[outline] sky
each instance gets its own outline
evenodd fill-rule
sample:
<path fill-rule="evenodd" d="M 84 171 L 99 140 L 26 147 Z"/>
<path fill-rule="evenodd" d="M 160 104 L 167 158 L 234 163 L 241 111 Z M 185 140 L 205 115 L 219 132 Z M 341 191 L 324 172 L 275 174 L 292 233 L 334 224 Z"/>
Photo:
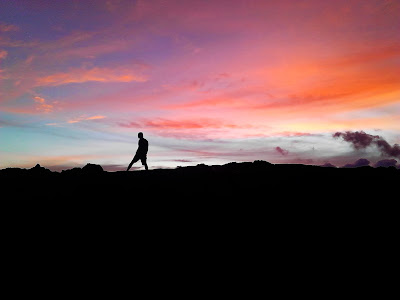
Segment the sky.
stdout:
<path fill-rule="evenodd" d="M 140 131 L 149 142 L 148 164 L 150 168 L 173 168 L 180 166 L 263 160 L 273 163 L 330 164 L 342 166 L 364 158 L 373 164 L 383 160 L 394 159 L 400 163 L 396 144 L 400 144 L 400 0 L 341 0 L 199 1 L 195 0 L 81 1 L 0 0 L 0 169 L 10 167 L 30 168 L 38 164 L 55 171 L 95 163 L 110 171 L 126 169 L 136 151 Z M 354 138 L 369 137 L 372 142 L 360 148 Z M 388 152 L 380 143 L 381 139 L 391 147 Z M 143 168 L 138 162 L 133 169 Z"/>

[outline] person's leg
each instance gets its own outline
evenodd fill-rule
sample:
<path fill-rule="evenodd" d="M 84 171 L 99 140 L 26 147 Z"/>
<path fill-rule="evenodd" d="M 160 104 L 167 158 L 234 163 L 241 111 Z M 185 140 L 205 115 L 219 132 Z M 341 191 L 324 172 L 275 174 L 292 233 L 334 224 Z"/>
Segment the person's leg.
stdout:
<path fill-rule="evenodd" d="M 138 161 L 139 159 L 139 158 L 136 154 L 130 163 L 126 171 L 130 171 L 129 170 L 132 166 L 132 165 Z"/>
<path fill-rule="evenodd" d="M 146 168 L 144 169 L 148 170 L 147 159 L 147 157 L 142 157 L 141 159 L 142 165 Z"/>

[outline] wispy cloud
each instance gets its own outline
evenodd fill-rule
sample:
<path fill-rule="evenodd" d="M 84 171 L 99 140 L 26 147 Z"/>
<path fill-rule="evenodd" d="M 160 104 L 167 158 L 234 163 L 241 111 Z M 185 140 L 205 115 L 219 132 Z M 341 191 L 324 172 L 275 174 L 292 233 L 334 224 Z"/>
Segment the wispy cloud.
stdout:
<path fill-rule="evenodd" d="M 133 71 L 128 69 L 123 69 L 119 68 L 115 69 L 95 67 L 91 69 L 83 69 L 77 68 L 71 69 L 67 72 L 62 72 L 42 77 L 39 77 L 36 81 L 36 86 L 55 86 L 67 84 L 72 83 L 81 83 L 93 81 L 98 82 L 133 82 L 131 81 L 143 82 L 147 80 L 144 76 L 137 74 Z"/>
<path fill-rule="evenodd" d="M 162 129 L 193 129 L 208 128 L 231 127 L 236 125 L 230 124 L 225 124 L 221 121 L 215 119 L 211 119 L 203 118 L 205 119 L 193 120 L 175 120 L 163 119 L 153 120 L 147 120 L 144 125 L 147 127 Z"/>
<path fill-rule="evenodd" d="M 0 32 L 4 32 L 17 31 L 19 30 L 19 27 L 15 25 L 11 24 L 9 24 L 1 23 L 0 26 Z"/>
<path fill-rule="evenodd" d="M 0 60 L 3 59 L 5 59 L 7 57 L 8 53 L 6 50 L 0 50 Z"/>
<path fill-rule="evenodd" d="M 50 122 L 45 124 L 46 126 L 59 127 L 65 127 L 65 125 L 72 124 L 89 121 L 97 120 L 101 120 L 107 118 L 106 116 L 100 115 L 89 116 L 83 115 L 84 116 L 75 117 L 63 122 Z"/>
<path fill-rule="evenodd" d="M 97 115 L 93 116 L 89 116 L 91 117 L 83 116 L 77 117 L 69 120 L 66 122 L 71 124 L 74 123 L 78 123 L 84 121 L 96 120 L 105 119 L 106 117 L 107 116 L 100 115 Z"/>
<path fill-rule="evenodd" d="M 217 119 L 208 118 L 186 119 L 174 120 L 162 118 L 158 118 L 153 120 L 147 119 L 137 122 L 129 122 L 125 123 L 121 122 L 118 123 L 119 126 L 129 128 L 142 127 L 158 129 L 173 129 L 178 130 L 193 129 L 216 128 L 245 128 L 250 126 L 242 125 L 242 126 Z"/>
<path fill-rule="evenodd" d="M 217 137 L 238 137 L 236 138 L 264 135 L 261 130 L 266 129 L 255 125 L 231 122 L 218 118 L 208 118 L 176 119 L 156 118 L 154 119 L 144 119 L 133 122 L 117 122 L 117 125 L 122 128 L 136 128 L 151 131 L 152 133 L 160 136 L 189 139 L 201 139 Z"/>
<path fill-rule="evenodd" d="M 36 110 L 42 112 L 47 113 L 52 112 L 54 107 L 52 104 L 48 104 L 44 98 L 37 96 L 36 97 L 35 95 L 34 100 L 36 104 Z"/>

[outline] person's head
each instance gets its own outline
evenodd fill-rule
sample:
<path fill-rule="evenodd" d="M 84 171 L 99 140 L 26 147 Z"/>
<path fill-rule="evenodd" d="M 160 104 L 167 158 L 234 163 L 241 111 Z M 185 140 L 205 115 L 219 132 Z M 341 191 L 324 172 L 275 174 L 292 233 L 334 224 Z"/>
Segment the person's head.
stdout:
<path fill-rule="evenodd" d="M 141 132 L 138 133 L 138 138 L 141 139 L 143 138 L 143 133 Z"/>

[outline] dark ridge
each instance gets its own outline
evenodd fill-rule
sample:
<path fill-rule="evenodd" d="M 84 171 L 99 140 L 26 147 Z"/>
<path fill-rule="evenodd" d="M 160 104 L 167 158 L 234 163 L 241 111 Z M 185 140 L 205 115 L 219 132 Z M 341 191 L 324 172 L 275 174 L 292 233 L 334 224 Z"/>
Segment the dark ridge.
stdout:
<path fill-rule="evenodd" d="M 143 252 L 155 254 L 187 251 L 189 246 L 196 250 L 203 244 L 212 249 L 230 239 L 231 245 L 226 253 L 234 249 L 264 252 L 274 249 L 276 257 L 283 256 L 283 262 L 295 252 L 302 257 L 315 256 L 317 252 L 325 253 L 323 249 L 332 249 L 336 254 L 328 255 L 330 259 L 342 251 L 363 241 L 365 246 L 356 253 L 363 253 L 365 247 L 381 247 L 382 242 L 371 243 L 371 235 L 377 240 L 392 241 L 395 232 L 398 211 L 400 171 L 393 167 L 385 168 L 332 168 L 304 165 L 276 165 L 262 161 L 207 166 L 202 164 L 196 166 L 154 170 L 106 172 L 99 166 L 91 164 L 57 173 L 38 166 L 31 169 L 21 169 L 11 168 L 0 170 L 0 179 L 3 197 L 1 203 L 6 233 L 25 245 L 23 250 L 36 243 L 54 248 L 53 241 L 58 240 L 60 250 L 68 246 L 65 239 L 75 245 L 72 252 L 96 241 L 96 247 L 90 255 L 101 249 L 133 253 L 139 249 Z"/>
<path fill-rule="evenodd" d="M 79 199 L 128 199 L 146 201 L 151 198 L 163 200 L 170 199 L 184 199 L 188 201 L 195 199 L 202 199 L 203 201 L 216 200 L 240 199 L 244 201 L 280 199 L 300 200 L 302 198 L 323 200 L 326 196 L 335 197 L 339 201 L 344 198 L 356 197 L 360 198 L 375 195 L 379 197 L 391 193 L 398 193 L 395 187 L 400 181 L 400 171 L 394 167 L 382 168 L 373 168 L 369 166 L 354 168 L 339 168 L 294 164 L 273 164 L 263 161 L 237 163 L 233 162 L 223 165 L 210 165 L 200 164 L 196 166 L 181 167 L 174 169 L 157 169 L 146 171 L 127 171 L 107 172 L 99 165 L 88 164 L 82 168 L 76 168 L 65 170 L 60 173 L 51 171 L 38 165 L 30 169 L 9 168 L 0 170 L 0 179 L 6 191 L 10 191 L 12 196 L 56 200 L 62 198 L 74 200 Z"/>

